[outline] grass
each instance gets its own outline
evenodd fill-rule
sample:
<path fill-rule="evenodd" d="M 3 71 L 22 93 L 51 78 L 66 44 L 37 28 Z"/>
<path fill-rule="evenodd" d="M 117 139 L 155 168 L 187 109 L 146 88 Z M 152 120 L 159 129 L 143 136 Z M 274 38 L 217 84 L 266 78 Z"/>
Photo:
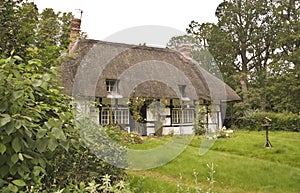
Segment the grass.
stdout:
<path fill-rule="evenodd" d="M 199 148 L 203 139 L 200 137 L 195 137 L 188 146 L 185 151 L 173 160 L 166 164 L 153 169 L 138 171 L 128 170 L 127 172 L 132 179 L 132 183 L 139 187 L 140 192 L 176 192 L 178 183 L 184 189 L 190 188 L 191 191 L 197 185 L 207 190 L 209 186 L 207 179 L 209 170 L 206 165 L 209 163 L 214 163 L 216 172 L 213 177 L 217 180 L 213 188 L 215 192 L 233 192 L 231 193 L 252 192 L 280 193 L 285 192 L 300 192 L 300 133 L 284 132 L 269 132 L 269 138 L 273 146 L 271 149 L 264 149 L 265 137 L 265 133 L 261 131 L 238 131 L 230 138 L 222 138 L 217 140 L 206 154 L 199 156 Z M 133 146 L 134 149 L 147 149 L 156 147 L 166 143 L 170 137 L 156 139 L 146 138 L 145 143 Z M 198 178 L 199 185 L 195 184 L 195 178 L 193 174 L 195 171 L 199 173 Z M 179 179 L 181 174 L 182 180 Z"/>

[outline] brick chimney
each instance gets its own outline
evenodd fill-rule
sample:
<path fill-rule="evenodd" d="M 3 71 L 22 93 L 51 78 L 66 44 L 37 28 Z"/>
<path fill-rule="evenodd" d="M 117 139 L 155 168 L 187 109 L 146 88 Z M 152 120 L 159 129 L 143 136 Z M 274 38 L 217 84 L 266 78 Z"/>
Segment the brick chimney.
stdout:
<path fill-rule="evenodd" d="M 70 25 L 71 29 L 70 34 L 70 39 L 71 41 L 69 47 L 69 52 L 72 49 L 76 42 L 78 37 L 79 37 L 81 29 L 81 19 L 75 18 L 73 18 L 71 22 L 71 27 Z"/>
<path fill-rule="evenodd" d="M 180 45 L 178 50 L 185 56 L 189 58 L 191 58 L 191 52 L 192 48 L 190 44 L 182 44 Z"/>

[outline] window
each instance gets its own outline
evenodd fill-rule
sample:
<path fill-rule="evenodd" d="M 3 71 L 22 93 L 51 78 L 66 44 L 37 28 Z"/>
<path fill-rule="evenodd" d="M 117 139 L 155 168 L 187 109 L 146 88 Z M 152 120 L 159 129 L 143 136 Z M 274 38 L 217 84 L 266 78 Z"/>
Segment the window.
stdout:
<path fill-rule="evenodd" d="M 182 112 L 181 109 L 173 109 L 172 112 L 172 122 L 173 124 L 177 124 L 181 123 Z"/>
<path fill-rule="evenodd" d="M 104 125 L 108 124 L 110 123 L 110 119 L 112 119 L 113 123 L 118 124 L 129 124 L 129 110 L 126 108 L 122 109 L 112 109 L 112 112 L 110 112 L 110 109 L 102 109 L 101 112 L 101 124 Z M 112 113 L 112 118 L 111 116 Z"/>
<path fill-rule="evenodd" d="M 101 114 L 101 125 L 105 125 L 109 124 L 109 120 L 110 122 L 109 117 L 110 117 L 109 114 L 109 112 L 110 114 L 109 109 L 102 109 Z"/>
<path fill-rule="evenodd" d="M 178 85 L 180 93 L 182 97 L 186 97 L 186 95 L 185 91 L 186 85 Z"/>
<path fill-rule="evenodd" d="M 114 117 L 114 123 L 123 124 L 129 124 L 129 111 L 126 109 L 117 109 L 119 110 L 115 110 L 113 111 Z"/>
<path fill-rule="evenodd" d="M 118 86 L 119 80 L 113 79 L 107 79 L 106 82 L 106 88 L 107 92 L 118 92 Z"/>
<path fill-rule="evenodd" d="M 194 109 L 182 109 L 176 108 L 172 110 L 172 124 L 191 123 L 192 123 L 194 118 Z"/>
<path fill-rule="evenodd" d="M 185 109 L 182 111 L 183 117 L 183 123 L 192 123 L 194 118 L 194 110 L 192 109 Z"/>

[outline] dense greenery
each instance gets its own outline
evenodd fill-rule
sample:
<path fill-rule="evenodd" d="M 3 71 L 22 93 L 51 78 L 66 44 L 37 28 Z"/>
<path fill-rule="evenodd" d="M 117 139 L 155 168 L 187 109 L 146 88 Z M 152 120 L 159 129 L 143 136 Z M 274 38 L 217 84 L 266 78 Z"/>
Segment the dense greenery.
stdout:
<path fill-rule="evenodd" d="M 53 192 L 57 191 L 72 192 L 89 192 L 95 189 L 120 192 L 125 186 L 124 182 L 116 183 L 125 176 L 123 170 L 96 157 L 92 149 L 87 148 L 88 140 L 81 140 L 80 135 L 84 132 L 78 129 L 77 125 L 82 123 L 75 124 L 75 116 L 70 97 L 61 94 L 62 87 L 58 80 L 59 74 L 57 67 L 59 63 L 58 57 L 65 51 L 69 43 L 69 26 L 72 15 L 64 13 L 56 13 L 51 9 L 46 9 L 39 13 L 34 3 L 22 1 L 6 1 L 0 0 L 0 39 L 0 145 L 0 192 Z M 97 151 L 107 150 L 109 137 L 100 132 L 102 129 L 98 127 L 86 128 L 84 134 L 98 131 L 100 136 Z M 119 147 L 110 147 L 113 153 L 120 154 Z"/>
<path fill-rule="evenodd" d="M 177 37 L 172 39 L 169 44 L 170 47 L 177 48 L 179 43 L 186 43 L 186 41 L 193 44 L 192 57 L 201 63 L 206 62 L 204 66 L 209 66 L 207 69 L 211 71 L 217 65 L 221 72 L 226 83 L 235 89 L 243 97 L 243 103 L 234 105 L 234 112 L 242 115 L 250 109 L 259 109 L 263 111 L 288 112 L 299 113 L 300 105 L 299 100 L 300 88 L 299 84 L 300 80 L 299 62 L 300 56 L 299 48 L 300 38 L 300 22 L 299 1 L 291 0 L 285 1 L 257 0 L 253 1 L 241 0 L 226 0 L 217 7 L 216 11 L 217 23 L 199 23 L 195 21 L 191 22 L 187 30 L 191 37 Z M 203 54 L 207 49 L 212 55 L 215 60 L 211 60 L 208 54 Z"/>
<path fill-rule="evenodd" d="M 265 129 L 262 125 L 264 124 L 263 121 L 266 116 L 272 120 L 270 123 L 272 125 L 268 128 L 271 130 L 295 131 L 298 132 L 300 131 L 300 115 L 291 113 L 278 113 L 266 112 L 252 111 L 248 111 L 244 116 L 236 120 L 236 121 L 235 125 L 239 128 L 243 128 L 249 130 L 261 130 Z"/>
<path fill-rule="evenodd" d="M 57 71 L 53 68 L 49 69 L 43 66 L 39 60 L 24 61 L 20 57 L 15 55 L 5 59 L 0 59 L 0 129 L 0 161 L 0 173 L 1 177 L 0 184 L 0 188 L 1 192 L 18 192 L 28 190 L 40 192 L 45 191 L 55 190 L 59 188 L 63 188 L 70 191 L 75 190 L 79 183 L 85 185 L 94 180 L 96 184 L 101 185 L 103 175 L 109 174 L 111 183 L 122 178 L 123 174 L 123 170 L 113 165 L 108 164 L 106 159 L 117 158 L 123 159 L 122 149 L 118 146 L 111 146 L 111 138 L 103 133 L 99 127 L 86 127 L 78 132 L 70 102 L 70 98 L 60 93 L 59 83 L 57 79 Z M 135 139 L 127 136 L 124 140 L 128 143 L 133 143 Z M 99 155 L 99 151 L 103 155 L 109 155 L 100 159 L 94 155 Z M 79 133 L 83 138 L 80 142 Z M 115 135 L 110 131 L 111 136 Z M 87 144 L 90 149 L 86 148 Z"/>
<path fill-rule="evenodd" d="M 68 48 L 69 43 L 70 25 L 72 14 L 68 13 L 55 13 L 53 9 L 48 8 L 39 13 L 37 7 L 34 3 L 21 0 L 8 0 L 10 1 L 0 0 L 0 24 L 1 22 L 0 31 L 0 55 L 3 57 L 9 57 L 11 52 L 14 51 L 25 60 L 29 60 L 33 58 L 41 60 L 43 65 L 49 67 L 57 65 L 57 60 L 65 49 Z"/>
<path fill-rule="evenodd" d="M 118 142 L 123 145 L 126 146 L 130 144 L 141 144 L 143 141 L 143 139 L 140 134 L 139 134 L 135 132 L 130 132 L 130 133 L 125 130 L 121 130 L 123 129 L 119 127 L 121 126 L 115 125 L 108 125 L 105 127 L 107 135 L 114 141 Z"/>
<path fill-rule="evenodd" d="M 209 187 L 209 183 L 207 179 L 210 170 L 206 165 L 214 162 L 215 172 L 214 176 L 215 182 L 212 190 L 215 192 L 229 192 L 233 193 L 250 192 L 279 192 L 299 192 L 300 165 L 299 164 L 300 155 L 299 148 L 300 143 L 299 141 L 300 133 L 293 132 L 271 131 L 269 134 L 269 138 L 274 148 L 268 149 L 264 149 L 265 137 L 265 131 L 244 131 L 235 130 L 234 134 L 229 138 L 222 138 L 217 140 L 208 152 L 208 153 L 202 156 L 199 155 L 199 148 L 202 142 L 202 137 L 195 137 L 185 151 L 179 156 L 167 164 L 151 170 L 143 171 L 127 171 L 131 176 L 135 186 L 140 187 L 140 192 L 187 192 L 188 187 L 191 192 L 196 192 L 194 188 L 199 187 L 206 191 Z M 155 147 L 165 143 L 170 137 L 164 138 L 151 138 L 145 139 L 143 144 L 139 145 L 133 145 L 132 148 L 139 149 L 146 149 Z M 180 186 L 182 191 L 178 191 L 178 185 Z"/>
<path fill-rule="evenodd" d="M 33 185 L 40 182 L 46 174 L 46 169 L 49 163 L 47 157 L 51 158 L 56 149 L 63 148 L 61 149 L 68 150 L 72 142 L 77 136 L 74 129 L 73 117 L 69 105 L 70 98 L 60 94 L 55 70 L 45 68 L 39 60 L 34 60 L 24 61 L 18 56 L 10 56 L 12 57 L 0 60 L 0 74 L 1 112 L 0 116 L 1 138 L 1 186 L 6 185 L 10 191 L 18 192 L 18 187 Z"/>

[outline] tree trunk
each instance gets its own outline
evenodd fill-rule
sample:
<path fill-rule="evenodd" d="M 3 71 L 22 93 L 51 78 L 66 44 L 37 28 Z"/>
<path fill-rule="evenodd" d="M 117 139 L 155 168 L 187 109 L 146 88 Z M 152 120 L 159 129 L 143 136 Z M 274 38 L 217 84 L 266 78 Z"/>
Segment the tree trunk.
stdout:
<path fill-rule="evenodd" d="M 242 91 L 243 105 L 243 110 L 244 114 L 245 112 L 248 108 L 248 92 L 247 79 L 247 75 L 246 73 L 242 73 L 240 82 Z"/>
<path fill-rule="evenodd" d="M 262 112 L 266 112 L 266 97 L 265 93 L 262 93 L 261 96 L 261 110 Z"/>

